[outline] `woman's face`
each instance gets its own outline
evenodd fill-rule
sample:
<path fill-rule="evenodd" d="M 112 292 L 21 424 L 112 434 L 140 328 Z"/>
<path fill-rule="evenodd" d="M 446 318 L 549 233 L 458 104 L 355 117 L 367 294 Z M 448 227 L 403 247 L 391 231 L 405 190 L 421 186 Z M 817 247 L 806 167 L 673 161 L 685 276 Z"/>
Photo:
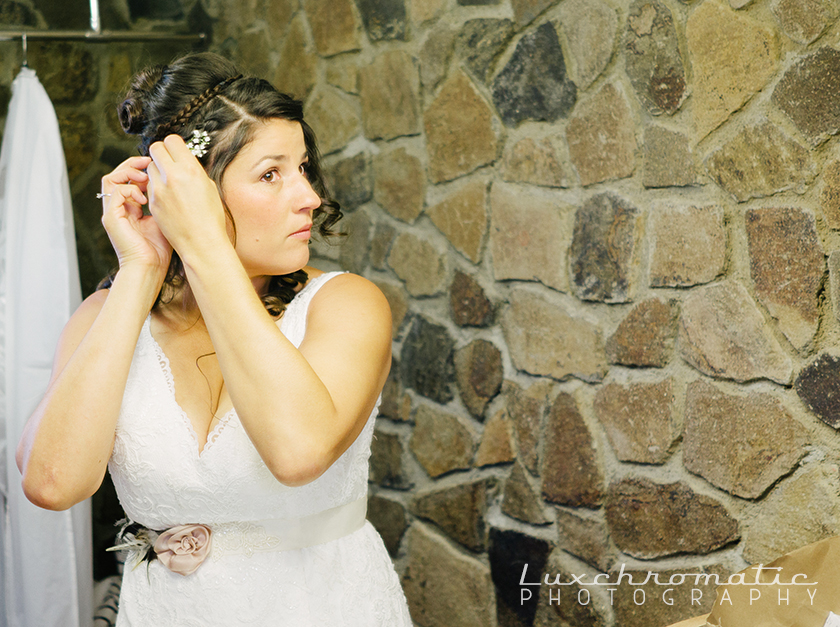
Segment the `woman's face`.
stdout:
<path fill-rule="evenodd" d="M 301 269 L 309 260 L 309 242 L 312 224 L 312 212 L 322 203 L 306 176 L 307 152 L 300 123 L 281 119 L 273 119 L 260 125 L 255 131 L 253 138 L 237 155 L 224 172 L 221 183 L 222 194 L 236 227 L 235 249 L 243 265 L 251 278 L 286 274 Z"/>

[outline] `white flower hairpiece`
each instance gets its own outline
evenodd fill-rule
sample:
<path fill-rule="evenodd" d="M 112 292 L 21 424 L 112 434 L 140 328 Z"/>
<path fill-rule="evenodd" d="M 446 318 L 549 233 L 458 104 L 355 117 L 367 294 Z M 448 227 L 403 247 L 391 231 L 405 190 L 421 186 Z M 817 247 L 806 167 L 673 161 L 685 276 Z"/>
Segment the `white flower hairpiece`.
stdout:
<path fill-rule="evenodd" d="M 202 157 L 207 153 L 210 142 L 210 136 L 205 130 L 195 130 L 192 132 L 192 136 L 186 143 L 186 144 L 191 153 L 198 158 Z"/>

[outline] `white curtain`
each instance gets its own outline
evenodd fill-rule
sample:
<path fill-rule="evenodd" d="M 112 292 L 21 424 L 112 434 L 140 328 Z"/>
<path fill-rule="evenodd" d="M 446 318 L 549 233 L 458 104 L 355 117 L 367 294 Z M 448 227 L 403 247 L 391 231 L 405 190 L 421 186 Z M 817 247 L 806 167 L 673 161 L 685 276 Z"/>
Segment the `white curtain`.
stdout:
<path fill-rule="evenodd" d="M 49 379 L 54 351 L 62 328 L 81 300 L 68 178 L 56 115 L 47 95 L 33 70 L 24 67 L 15 79 L 0 154 L 0 370 L 0 487 L 3 509 L 0 521 L 2 560 L 2 585 L 0 627 L 89 627 L 92 623 L 92 563 L 90 507 L 88 501 L 62 513 L 37 509 L 24 496 L 14 454 L 24 423 L 44 392 Z"/>

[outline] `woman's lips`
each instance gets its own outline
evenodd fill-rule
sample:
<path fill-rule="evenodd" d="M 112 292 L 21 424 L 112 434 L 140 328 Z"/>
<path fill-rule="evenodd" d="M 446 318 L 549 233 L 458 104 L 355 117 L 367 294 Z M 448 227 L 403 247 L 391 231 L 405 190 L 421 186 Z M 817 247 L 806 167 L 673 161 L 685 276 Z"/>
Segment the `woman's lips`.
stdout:
<path fill-rule="evenodd" d="M 290 235 L 290 237 L 301 239 L 309 239 L 311 235 L 311 230 L 312 224 L 306 226 L 298 231 Z"/>

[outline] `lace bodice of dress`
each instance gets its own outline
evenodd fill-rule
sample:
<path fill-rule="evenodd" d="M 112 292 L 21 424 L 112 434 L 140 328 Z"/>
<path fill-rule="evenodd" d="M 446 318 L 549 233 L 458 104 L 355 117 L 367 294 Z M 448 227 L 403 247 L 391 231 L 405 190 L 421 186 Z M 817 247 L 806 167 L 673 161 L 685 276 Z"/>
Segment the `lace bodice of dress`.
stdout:
<path fill-rule="evenodd" d="M 211 524 L 277 518 L 297 518 L 350 502 L 366 495 L 369 451 L 377 408 L 373 411 L 360 435 L 342 456 L 317 480 L 300 487 L 286 487 L 274 478 L 253 447 L 234 410 L 230 411 L 211 434 L 203 450 L 198 453 L 198 441 L 188 418 L 175 401 L 173 377 L 166 357 L 152 336 L 148 318 L 141 332 L 130 369 L 109 467 L 120 501 L 128 517 L 152 529 L 163 529 L 180 524 L 198 523 Z M 309 281 L 288 306 L 279 323 L 281 331 L 295 346 L 299 346 L 304 336 L 309 303 L 319 288 L 338 273 L 327 273 Z M 278 375 L 277 386 L 283 386 L 282 376 Z"/>

